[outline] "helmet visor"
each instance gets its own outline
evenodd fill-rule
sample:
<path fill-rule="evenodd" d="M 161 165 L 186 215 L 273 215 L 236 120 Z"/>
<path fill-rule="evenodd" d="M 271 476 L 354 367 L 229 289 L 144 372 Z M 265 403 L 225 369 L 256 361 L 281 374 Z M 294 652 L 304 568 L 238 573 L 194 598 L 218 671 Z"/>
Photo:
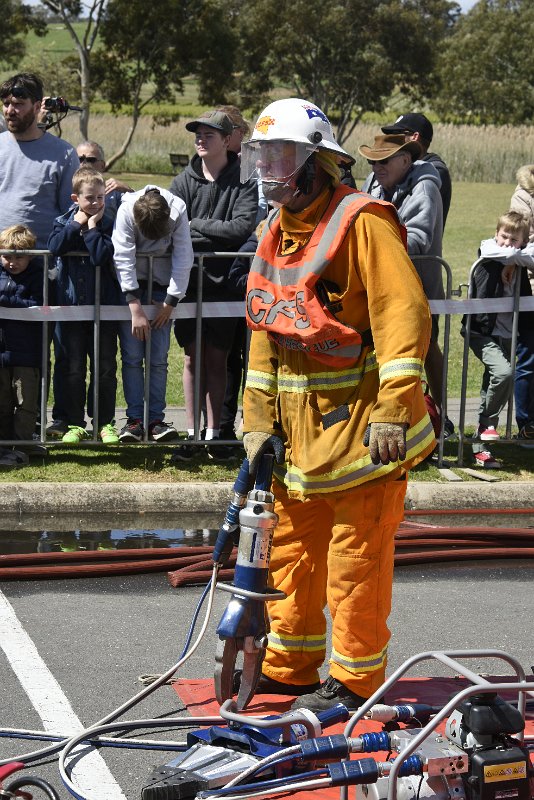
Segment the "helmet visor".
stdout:
<path fill-rule="evenodd" d="M 293 176 L 304 164 L 309 157 L 318 148 L 312 144 L 279 140 L 271 141 L 251 141 L 242 145 L 241 154 L 241 181 L 245 182 L 252 177 L 283 183 Z"/>

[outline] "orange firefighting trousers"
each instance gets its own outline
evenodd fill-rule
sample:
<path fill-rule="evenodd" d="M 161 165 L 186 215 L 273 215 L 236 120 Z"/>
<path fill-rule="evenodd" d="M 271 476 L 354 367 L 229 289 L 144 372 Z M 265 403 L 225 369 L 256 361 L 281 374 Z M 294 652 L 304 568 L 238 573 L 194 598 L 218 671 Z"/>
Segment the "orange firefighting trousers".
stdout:
<path fill-rule="evenodd" d="M 301 685 L 315 682 L 326 654 L 326 622 L 324 610 L 327 603 L 332 620 L 332 643 L 329 673 L 360 696 L 369 697 L 384 681 L 390 632 L 387 626 L 391 605 L 395 533 L 403 517 L 406 479 L 362 485 L 346 491 L 330 493 L 302 501 L 289 498 L 285 489 L 277 480 L 273 484 L 277 500 L 275 510 L 280 519 L 275 531 L 270 568 L 272 584 L 287 595 L 286 599 L 268 603 L 270 623 L 269 643 L 262 671 L 271 678 L 287 683 Z"/>

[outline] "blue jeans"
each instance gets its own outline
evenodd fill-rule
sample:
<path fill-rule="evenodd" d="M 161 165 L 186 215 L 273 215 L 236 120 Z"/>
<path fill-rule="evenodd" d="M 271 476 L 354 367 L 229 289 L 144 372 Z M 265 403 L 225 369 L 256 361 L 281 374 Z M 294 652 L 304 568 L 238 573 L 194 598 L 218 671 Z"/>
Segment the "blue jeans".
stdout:
<path fill-rule="evenodd" d="M 54 401 L 53 418 L 64 420 L 70 424 L 85 427 L 85 410 L 86 400 L 88 416 L 93 419 L 93 382 L 96 373 L 94 359 L 94 324 L 90 321 L 56 322 L 54 337 L 55 361 L 53 379 Z M 98 372 L 99 389 L 98 412 L 98 422 L 99 428 L 113 421 L 115 416 L 117 381 L 117 366 L 116 361 L 118 324 L 112 320 L 100 323 L 100 346 Z M 86 384 L 87 368 L 88 359 L 90 367 L 90 386 L 88 391 Z"/>
<path fill-rule="evenodd" d="M 534 423 L 534 329 L 520 332 L 517 344 L 516 354 L 517 358 L 514 389 L 516 422 L 520 430 L 528 423 Z"/>
<path fill-rule="evenodd" d="M 166 403 L 166 390 L 171 326 L 170 322 L 158 330 L 151 328 L 150 338 L 147 342 L 136 339 L 133 335 L 131 321 L 119 323 L 119 336 L 122 360 L 122 374 L 123 388 L 127 407 L 126 412 L 128 418 L 143 420 L 144 399 L 145 363 L 146 348 L 150 346 L 150 364 L 148 410 L 148 421 L 163 420 Z M 158 302 L 164 301 L 167 292 L 153 288 L 152 299 Z M 142 305 L 147 303 L 147 293 L 145 290 L 141 298 Z"/>

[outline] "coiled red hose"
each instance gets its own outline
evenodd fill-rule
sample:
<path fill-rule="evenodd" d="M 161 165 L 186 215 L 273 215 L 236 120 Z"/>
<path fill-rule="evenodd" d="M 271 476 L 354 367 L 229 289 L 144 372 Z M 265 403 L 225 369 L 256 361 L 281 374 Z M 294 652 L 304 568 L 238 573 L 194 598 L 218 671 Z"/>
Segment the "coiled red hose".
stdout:
<path fill-rule="evenodd" d="M 169 581 L 174 586 L 206 583 L 212 575 L 212 546 L 177 548 L 148 548 L 116 550 L 35 553 L 0 555 L 0 580 L 42 580 L 84 577 L 95 577 L 153 572 L 167 572 Z M 534 527 L 498 527 L 437 525 L 413 522 L 405 518 L 395 537 L 395 564 L 399 566 L 426 563 L 451 562 L 486 559 L 534 559 Z M 405 517 L 419 517 L 477 515 L 534 515 L 534 508 L 523 509 L 502 509 L 406 510 Z M 222 580 L 232 580 L 236 554 L 235 548 L 226 566 L 218 573 Z"/>

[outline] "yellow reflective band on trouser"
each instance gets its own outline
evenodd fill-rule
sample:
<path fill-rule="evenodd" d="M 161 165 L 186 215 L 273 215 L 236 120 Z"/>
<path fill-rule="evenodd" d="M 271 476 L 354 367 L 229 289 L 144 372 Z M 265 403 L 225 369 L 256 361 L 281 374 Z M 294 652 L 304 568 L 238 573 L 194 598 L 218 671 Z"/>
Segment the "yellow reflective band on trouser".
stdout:
<path fill-rule="evenodd" d="M 370 484 L 301 501 L 290 497 L 283 486 L 274 481 L 275 509 L 279 521 L 274 531 L 269 574 L 270 584 L 284 593 L 285 598 L 267 603 L 271 629 L 262 671 L 271 678 L 296 685 L 316 682 L 327 651 L 334 653 L 329 664 L 329 673 L 362 697 L 368 697 L 384 682 L 386 650 L 390 635 L 386 620 L 390 614 L 394 555 L 394 537 L 404 513 L 405 480 L 393 480 L 376 485 Z M 329 610 L 331 625 L 331 640 L 325 616 L 325 605 Z"/>
<path fill-rule="evenodd" d="M 276 376 L 275 376 L 270 373 L 249 369 L 247 372 L 246 383 L 246 388 L 254 388 L 259 389 L 273 395 L 278 394 L 278 384 Z"/>
<path fill-rule="evenodd" d="M 316 391 L 324 391 L 342 389 L 349 387 L 358 388 L 364 375 L 378 368 L 374 351 L 367 356 L 364 364 L 357 368 L 346 369 L 301 375 L 283 374 L 279 371 L 278 378 L 278 388 L 280 392 L 295 393 L 304 393 Z"/>
<path fill-rule="evenodd" d="M 379 374 L 379 379 L 381 383 L 389 379 L 405 376 L 412 376 L 421 377 L 425 363 L 422 360 L 414 358 L 400 358 L 388 362 L 380 367 Z"/>
<path fill-rule="evenodd" d="M 396 461 L 387 465 L 380 464 L 376 465 L 372 463 L 370 456 L 366 455 L 362 458 L 350 463 L 342 468 L 319 475 L 306 475 L 294 465 L 290 465 L 284 469 L 275 464 L 274 473 L 279 480 L 290 490 L 299 491 L 303 494 L 325 493 L 353 487 L 386 475 L 396 469 L 398 465 Z M 407 432 L 407 461 L 415 458 L 429 447 L 435 440 L 435 433 L 429 417 L 427 414 Z"/>
<path fill-rule="evenodd" d="M 387 659 L 387 646 L 380 652 L 366 657 L 352 658 L 343 655 L 334 649 L 332 649 L 331 662 L 339 665 L 352 674 L 368 673 L 378 670 L 382 670 L 385 668 Z"/>
<path fill-rule="evenodd" d="M 309 652 L 324 651 L 326 647 L 326 635 L 293 636 L 286 634 L 282 637 L 271 631 L 268 634 L 269 647 L 282 652 L 300 652 L 304 651 Z"/>

